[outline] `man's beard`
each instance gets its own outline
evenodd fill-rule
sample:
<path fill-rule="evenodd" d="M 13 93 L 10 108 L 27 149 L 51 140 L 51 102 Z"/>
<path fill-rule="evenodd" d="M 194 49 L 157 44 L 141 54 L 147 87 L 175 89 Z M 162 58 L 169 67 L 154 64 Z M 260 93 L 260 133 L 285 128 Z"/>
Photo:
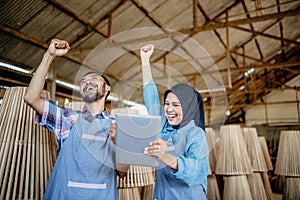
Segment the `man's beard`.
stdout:
<path fill-rule="evenodd" d="M 98 91 L 98 90 L 94 93 L 83 96 L 85 95 L 81 93 L 81 96 L 84 102 L 88 103 L 92 103 L 97 101 L 103 98 L 105 93 L 105 88 L 104 90 L 105 86 L 104 88 L 103 86 L 102 91 Z"/>

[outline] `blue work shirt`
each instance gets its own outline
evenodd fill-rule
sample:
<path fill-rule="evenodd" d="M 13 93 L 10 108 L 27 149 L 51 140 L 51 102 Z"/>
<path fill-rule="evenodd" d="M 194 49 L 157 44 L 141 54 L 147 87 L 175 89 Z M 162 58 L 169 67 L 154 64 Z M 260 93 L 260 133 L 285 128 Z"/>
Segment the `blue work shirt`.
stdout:
<path fill-rule="evenodd" d="M 207 178 L 209 167 L 209 159 L 208 157 L 209 153 L 205 133 L 202 128 L 196 126 L 193 120 L 183 127 L 175 130 L 167 121 L 163 110 L 161 107 L 157 89 L 155 84 L 151 81 L 143 88 L 145 104 L 149 114 L 152 115 L 160 115 L 162 118 L 162 123 L 161 138 L 167 142 L 169 152 L 177 157 L 178 165 L 178 170 L 176 171 L 160 163 L 160 165 L 157 169 L 154 199 L 168 199 L 172 198 L 181 199 L 198 199 L 201 195 L 201 188 L 206 194 L 207 182 Z"/>

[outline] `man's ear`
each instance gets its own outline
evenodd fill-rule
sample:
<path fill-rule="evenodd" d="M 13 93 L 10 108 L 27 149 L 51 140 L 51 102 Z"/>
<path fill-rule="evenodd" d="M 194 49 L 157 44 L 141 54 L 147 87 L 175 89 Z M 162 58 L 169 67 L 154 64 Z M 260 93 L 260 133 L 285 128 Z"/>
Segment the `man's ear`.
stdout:
<path fill-rule="evenodd" d="M 105 92 L 106 91 L 107 92 L 111 91 L 111 87 L 110 86 L 106 84 Z"/>

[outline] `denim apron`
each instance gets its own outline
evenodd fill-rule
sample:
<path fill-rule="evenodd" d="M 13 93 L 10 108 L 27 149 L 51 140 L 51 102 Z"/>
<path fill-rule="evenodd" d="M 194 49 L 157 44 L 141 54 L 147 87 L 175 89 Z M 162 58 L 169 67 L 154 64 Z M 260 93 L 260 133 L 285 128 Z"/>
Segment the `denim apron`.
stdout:
<path fill-rule="evenodd" d="M 193 200 L 206 200 L 206 195 L 203 188 L 200 184 L 192 186 L 189 186 L 185 183 L 179 179 L 175 177 L 175 175 L 171 173 L 171 169 L 162 163 L 160 162 L 157 168 L 156 173 L 156 177 L 154 193 L 154 200 L 169 200 L 167 199 L 178 200 L 184 199 Z M 168 146 L 167 149 L 168 153 L 176 156 L 179 155 L 183 155 L 186 148 L 187 140 L 185 131 L 188 131 L 188 125 L 182 129 L 176 130 L 165 126 L 161 134 L 161 138 L 166 141 Z"/>
<path fill-rule="evenodd" d="M 118 200 L 116 178 L 116 174 L 114 164 L 115 153 L 114 146 L 109 138 L 108 133 L 111 123 L 111 119 L 102 119 L 94 118 L 93 121 L 89 122 L 81 117 L 80 116 L 74 125 L 60 152 L 57 160 L 49 179 L 47 189 L 42 199 L 46 200 L 50 199 L 55 200 L 93 200 L 97 199 L 106 200 Z"/>

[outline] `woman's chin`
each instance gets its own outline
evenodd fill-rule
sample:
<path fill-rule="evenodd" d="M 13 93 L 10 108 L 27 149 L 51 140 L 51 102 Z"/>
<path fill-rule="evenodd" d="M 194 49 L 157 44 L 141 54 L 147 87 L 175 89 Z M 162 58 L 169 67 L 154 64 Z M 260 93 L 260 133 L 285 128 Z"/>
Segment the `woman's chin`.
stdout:
<path fill-rule="evenodd" d="M 179 124 L 177 121 L 168 119 L 168 123 L 173 126 L 175 126 Z"/>

